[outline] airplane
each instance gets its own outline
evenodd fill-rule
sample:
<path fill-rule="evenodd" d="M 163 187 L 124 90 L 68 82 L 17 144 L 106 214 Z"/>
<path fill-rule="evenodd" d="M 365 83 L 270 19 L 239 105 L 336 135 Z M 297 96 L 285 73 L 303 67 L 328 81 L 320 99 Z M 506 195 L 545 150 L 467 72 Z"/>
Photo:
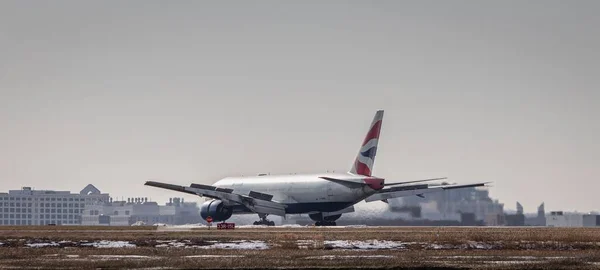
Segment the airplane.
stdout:
<path fill-rule="evenodd" d="M 189 187 L 153 181 L 147 181 L 145 185 L 187 193 L 212 199 L 203 203 L 200 213 L 205 221 L 208 217 L 217 222 L 224 222 L 234 214 L 258 214 L 260 220 L 253 223 L 257 225 L 265 225 L 274 226 L 274 222 L 267 219 L 268 214 L 285 217 L 290 214 L 307 214 L 314 221 L 316 226 L 335 226 L 337 220 L 345 213 L 354 212 L 354 205 L 364 200 L 367 202 L 380 201 L 387 203 L 389 199 L 407 196 L 415 196 L 423 197 L 426 193 L 438 192 L 455 189 L 486 186 L 487 183 L 479 183 L 458 185 L 445 183 L 439 184 L 429 184 L 423 183 L 447 178 L 436 178 L 394 183 L 385 183 L 385 179 L 372 175 L 382 123 L 384 111 L 379 109 L 375 115 L 350 171 L 345 173 L 298 174 L 284 175 L 271 175 L 261 174 L 257 176 L 235 177 L 226 177 L 210 185 L 192 183 Z"/>

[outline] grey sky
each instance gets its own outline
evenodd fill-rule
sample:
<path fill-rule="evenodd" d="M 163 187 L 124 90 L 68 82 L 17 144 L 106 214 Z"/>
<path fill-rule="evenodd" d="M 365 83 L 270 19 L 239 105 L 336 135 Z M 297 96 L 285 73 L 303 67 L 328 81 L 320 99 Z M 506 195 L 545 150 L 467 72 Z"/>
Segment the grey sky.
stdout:
<path fill-rule="evenodd" d="M 151 178 L 178 183 L 211 183 L 227 175 L 302 172 L 347 171 L 376 109 L 387 110 L 374 173 L 392 182 L 448 175 L 454 182 L 494 181 L 491 194 L 512 209 L 518 199 L 529 212 L 544 200 L 548 209 L 581 210 L 600 210 L 598 197 L 599 184 L 600 86 L 600 1 L 379 1 L 217 2 L 185 1 L 1 1 L 0 12 L 0 191 L 25 187 L 78 191 L 90 182 L 114 196 L 146 196 L 162 202 L 173 196 L 194 197 L 143 186 L 144 181 Z"/>

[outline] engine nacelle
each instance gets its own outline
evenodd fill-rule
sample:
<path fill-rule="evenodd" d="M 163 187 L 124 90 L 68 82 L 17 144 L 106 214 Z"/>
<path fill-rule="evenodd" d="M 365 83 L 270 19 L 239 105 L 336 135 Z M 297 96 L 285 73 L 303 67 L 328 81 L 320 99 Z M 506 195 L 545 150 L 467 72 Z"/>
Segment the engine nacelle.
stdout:
<path fill-rule="evenodd" d="M 230 207 L 226 207 L 222 200 L 212 200 L 206 202 L 202 204 L 200 214 L 205 221 L 208 216 L 212 217 L 213 221 L 217 222 L 220 221 L 224 221 L 230 218 L 233 213 L 233 209 Z"/>

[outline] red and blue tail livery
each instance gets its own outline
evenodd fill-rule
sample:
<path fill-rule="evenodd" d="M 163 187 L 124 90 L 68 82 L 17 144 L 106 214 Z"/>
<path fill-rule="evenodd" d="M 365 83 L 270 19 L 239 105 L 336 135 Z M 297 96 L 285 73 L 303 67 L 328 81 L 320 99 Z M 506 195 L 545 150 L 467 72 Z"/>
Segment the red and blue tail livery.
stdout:
<path fill-rule="evenodd" d="M 377 111 L 366 136 L 351 169 L 350 173 L 357 175 L 372 176 L 372 172 L 375 158 L 377 150 L 378 143 L 382 122 L 384 111 L 382 110 Z"/>

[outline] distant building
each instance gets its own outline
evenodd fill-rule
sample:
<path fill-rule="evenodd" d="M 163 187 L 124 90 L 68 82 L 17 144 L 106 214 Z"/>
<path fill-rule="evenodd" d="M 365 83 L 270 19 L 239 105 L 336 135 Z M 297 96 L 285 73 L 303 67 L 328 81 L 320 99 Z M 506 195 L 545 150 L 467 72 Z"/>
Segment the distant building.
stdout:
<path fill-rule="evenodd" d="M 202 219 L 199 213 L 200 210 L 195 202 L 184 202 L 183 198 L 171 198 L 166 205 L 158 205 L 158 203 L 150 201 L 146 198 L 128 198 L 127 201 L 120 201 L 100 202 L 96 204 L 86 206 L 82 218 L 82 225 L 98 225 L 127 226 L 139 222 L 150 225 L 159 223 L 166 224 L 181 224 L 200 223 Z"/>
<path fill-rule="evenodd" d="M 505 218 L 505 225 L 508 226 L 525 226 L 525 216 L 522 214 L 506 214 L 504 218 Z"/>
<path fill-rule="evenodd" d="M 536 216 L 526 215 L 525 218 L 525 225 L 528 226 L 546 226 L 546 222 L 545 207 L 543 202 L 538 208 L 537 210 L 537 214 Z"/>
<path fill-rule="evenodd" d="M 600 215 L 594 214 L 570 213 L 566 213 L 562 211 L 552 211 L 546 218 L 546 222 L 547 226 L 552 227 L 596 227 L 600 226 Z"/>
<path fill-rule="evenodd" d="M 523 215 L 524 214 L 523 207 L 518 201 L 516 204 L 517 212 L 517 214 Z"/>
<path fill-rule="evenodd" d="M 416 196 L 404 197 L 396 199 L 389 199 L 389 205 L 391 211 L 403 212 L 414 207 L 419 207 L 420 211 L 411 210 L 412 213 L 418 213 L 418 216 L 412 216 L 416 218 L 431 220 L 449 220 L 465 222 L 473 222 L 473 218 L 488 225 L 503 225 L 504 220 L 503 205 L 496 200 L 492 200 L 489 196 L 489 191 L 484 189 L 468 188 L 451 190 L 442 192 L 425 194 L 423 198 Z M 467 214 L 473 214 L 472 216 Z"/>
<path fill-rule="evenodd" d="M 484 218 L 484 222 L 486 226 L 501 226 L 505 224 L 505 215 L 503 214 L 492 213 L 485 216 L 487 217 Z"/>
<path fill-rule="evenodd" d="M 525 216 L 523 213 L 523 207 L 518 201 L 516 204 L 517 212 L 513 214 L 505 214 L 505 225 L 508 226 L 524 226 L 525 224 Z"/>
<path fill-rule="evenodd" d="M 71 193 L 68 191 L 34 190 L 29 187 L 24 187 L 20 190 L 11 190 L 7 193 L 0 193 L 0 225 L 48 225 L 46 224 L 66 225 L 81 224 L 81 215 L 86 205 L 92 204 L 109 200 L 109 195 L 101 192 L 95 187 L 90 184 L 78 193 Z"/>

